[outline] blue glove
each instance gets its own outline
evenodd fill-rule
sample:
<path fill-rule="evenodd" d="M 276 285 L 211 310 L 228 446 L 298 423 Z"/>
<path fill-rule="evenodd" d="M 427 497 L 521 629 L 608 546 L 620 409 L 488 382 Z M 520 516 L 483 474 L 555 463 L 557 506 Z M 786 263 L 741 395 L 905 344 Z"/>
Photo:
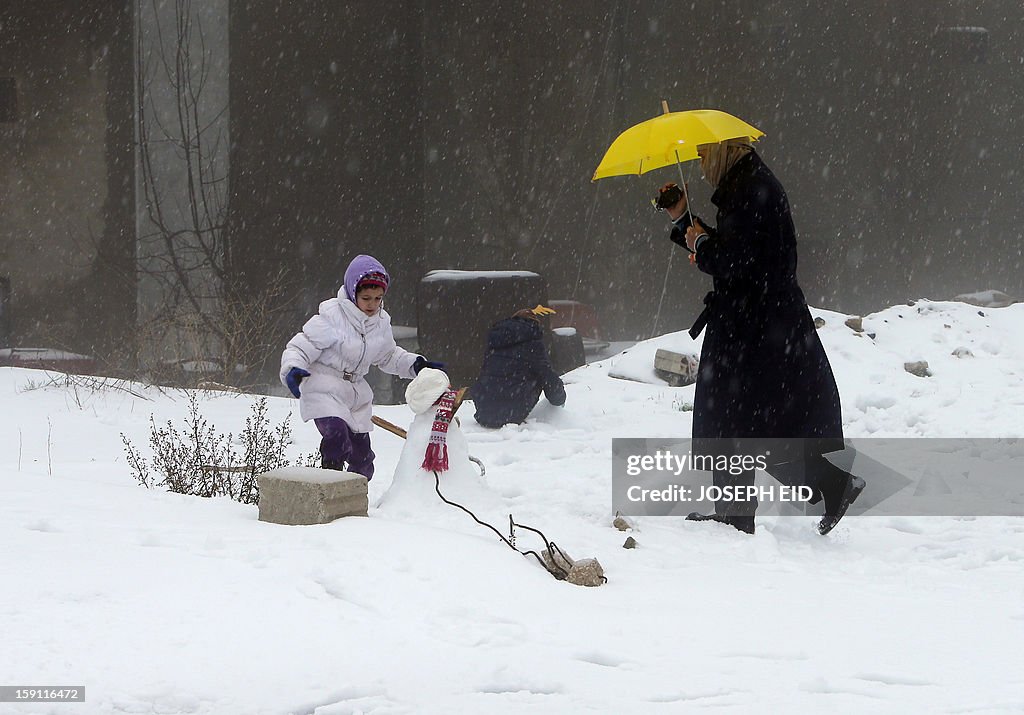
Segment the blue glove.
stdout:
<path fill-rule="evenodd" d="M 296 367 L 292 367 L 286 375 L 286 383 L 291 393 L 297 398 L 301 397 L 299 386 L 303 378 L 311 376 L 309 372 L 303 369 Z"/>
<path fill-rule="evenodd" d="M 412 366 L 414 373 L 418 374 L 424 368 L 431 368 L 441 370 L 445 369 L 445 363 L 428 361 L 423 356 L 418 356 Z"/>

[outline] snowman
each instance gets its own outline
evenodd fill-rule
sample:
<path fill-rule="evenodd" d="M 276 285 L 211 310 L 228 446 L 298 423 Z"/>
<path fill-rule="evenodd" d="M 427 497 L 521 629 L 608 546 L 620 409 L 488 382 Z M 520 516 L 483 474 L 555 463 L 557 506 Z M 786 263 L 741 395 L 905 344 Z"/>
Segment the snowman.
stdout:
<path fill-rule="evenodd" d="M 445 528 L 458 528 L 476 533 L 480 527 L 465 512 L 442 501 L 437 492 L 438 487 L 445 498 L 471 510 L 481 519 L 503 530 L 508 517 L 500 499 L 485 486 L 475 464 L 470 460 L 466 438 L 453 414 L 456 393 L 451 387 L 447 374 L 440 370 L 425 367 L 407 387 L 406 401 L 415 416 L 407 431 L 406 441 L 391 484 L 378 503 L 378 509 L 389 517 L 428 523 Z"/>

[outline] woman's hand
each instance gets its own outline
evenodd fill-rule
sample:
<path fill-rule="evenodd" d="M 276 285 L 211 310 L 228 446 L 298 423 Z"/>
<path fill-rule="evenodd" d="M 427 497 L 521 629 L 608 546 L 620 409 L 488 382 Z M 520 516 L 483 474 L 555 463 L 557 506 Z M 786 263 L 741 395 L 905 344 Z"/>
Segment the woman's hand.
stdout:
<path fill-rule="evenodd" d="M 669 215 L 671 220 L 674 221 L 681 217 L 687 211 L 687 194 L 685 189 L 686 185 L 685 183 L 682 197 L 674 204 L 664 208 Z M 675 187 L 675 184 L 668 183 L 664 185 L 660 190 L 662 193 L 671 187 Z"/>
<path fill-rule="evenodd" d="M 686 229 L 685 240 L 687 247 L 691 252 L 695 251 L 695 244 L 697 239 L 702 235 L 706 235 L 707 233 L 706 229 L 696 220 L 694 220 L 692 225 Z"/>

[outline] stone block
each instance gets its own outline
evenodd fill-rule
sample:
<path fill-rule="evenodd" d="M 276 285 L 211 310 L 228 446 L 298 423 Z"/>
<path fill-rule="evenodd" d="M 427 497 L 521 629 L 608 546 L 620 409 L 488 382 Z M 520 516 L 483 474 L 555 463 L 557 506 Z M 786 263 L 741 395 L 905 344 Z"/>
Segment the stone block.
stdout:
<path fill-rule="evenodd" d="M 617 513 L 612 525 L 619 531 L 629 531 L 637 529 L 635 523 L 629 518 L 620 514 Z"/>
<path fill-rule="evenodd" d="M 663 349 L 657 349 L 654 364 L 656 374 L 672 386 L 684 386 L 694 383 L 697 377 L 699 358 L 694 354 L 683 354 Z"/>
<path fill-rule="evenodd" d="M 584 586 L 599 586 L 606 582 L 603 569 L 597 559 L 591 558 L 575 561 L 567 553 L 559 549 L 553 552 L 549 549 L 545 549 L 541 554 L 547 568 L 553 575 L 560 569 L 567 572 L 565 579 L 568 583 Z"/>
<path fill-rule="evenodd" d="M 929 366 L 927 361 L 904 362 L 904 370 L 911 374 L 920 377 L 928 377 L 932 376 Z"/>
<path fill-rule="evenodd" d="M 295 525 L 323 524 L 345 516 L 367 516 L 368 504 L 368 482 L 365 477 L 354 473 L 308 467 L 288 467 L 270 471 L 259 476 L 260 497 L 259 502 L 259 520 L 278 524 Z"/>
<path fill-rule="evenodd" d="M 603 569 L 597 559 L 591 558 L 576 561 L 570 570 L 566 580 L 571 584 L 592 587 L 600 586 L 606 581 Z"/>
<path fill-rule="evenodd" d="M 554 574 L 560 570 L 568 573 L 571 569 L 575 562 L 567 553 L 560 549 L 553 551 L 547 548 L 542 551 L 541 555 L 547 569 Z"/>

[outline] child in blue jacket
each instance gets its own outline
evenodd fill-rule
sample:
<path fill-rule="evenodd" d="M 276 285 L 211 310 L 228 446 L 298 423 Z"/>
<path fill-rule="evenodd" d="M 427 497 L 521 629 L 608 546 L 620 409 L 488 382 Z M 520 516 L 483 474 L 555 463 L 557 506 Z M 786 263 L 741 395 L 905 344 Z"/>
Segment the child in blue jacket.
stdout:
<path fill-rule="evenodd" d="M 475 419 L 481 426 L 495 429 L 510 423 L 522 423 L 538 402 L 542 391 L 552 405 L 560 406 L 565 403 L 566 396 L 563 383 L 552 367 L 542 340 L 542 331 L 537 314 L 533 310 L 525 309 L 495 324 L 489 331 L 485 356 L 479 379 L 469 392 L 476 408 Z"/>

